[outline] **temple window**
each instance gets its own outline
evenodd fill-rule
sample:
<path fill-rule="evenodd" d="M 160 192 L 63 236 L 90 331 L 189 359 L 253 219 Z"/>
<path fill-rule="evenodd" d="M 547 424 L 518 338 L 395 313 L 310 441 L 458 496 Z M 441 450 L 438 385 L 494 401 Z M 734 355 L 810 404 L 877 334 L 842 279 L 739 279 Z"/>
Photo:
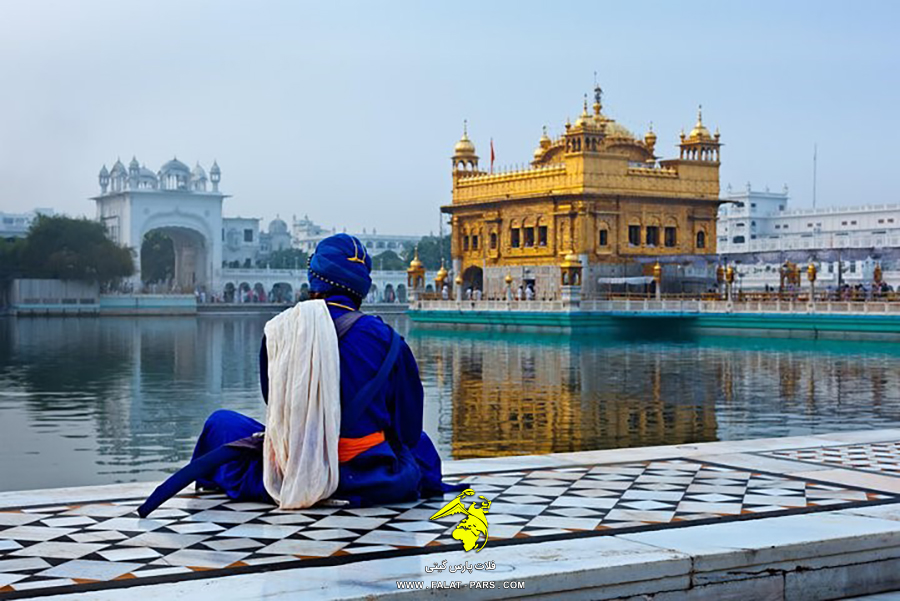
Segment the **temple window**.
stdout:
<path fill-rule="evenodd" d="M 638 225 L 630 225 L 628 229 L 628 233 L 629 245 L 634 246 L 640 246 L 641 242 L 641 227 Z"/>
<path fill-rule="evenodd" d="M 524 247 L 533 247 L 535 242 L 534 235 L 534 227 L 528 227 L 524 229 Z"/>
<path fill-rule="evenodd" d="M 659 226 L 648 226 L 646 229 L 646 244 L 649 246 L 657 246 L 659 241 Z"/>
<path fill-rule="evenodd" d="M 676 246 L 677 242 L 677 236 L 675 227 L 669 226 L 665 228 L 664 235 L 664 242 L 665 246 L 670 248 Z"/>
<path fill-rule="evenodd" d="M 497 233 L 493 231 L 490 235 L 490 246 L 493 251 L 497 248 Z"/>
<path fill-rule="evenodd" d="M 468 251 L 469 249 L 469 237 L 464 235 L 463 240 L 463 251 Z"/>
<path fill-rule="evenodd" d="M 479 240 L 479 236 L 477 235 L 473 235 L 472 238 L 472 249 L 474 250 L 478 250 Z"/>
<path fill-rule="evenodd" d="M 545 248 L 548 244 L 548 230 L 547 226 L 539 226 L 538 231 L 538 245 Z"/>
<path fill-rule="evenodd" d="M 513 228 L 511 231 L 511 248 L 520 248 L 520 228 Z"/>
<path fill-rule="evenodd" d="M 604 247 L 608 245 L 608 229 L 600 229 L 599 232 L 599 245 Z"/>
<path fill-rule="evenodd" d="M 696 247 L 699 249 L 705 248 L 706 235 L 704 231 L 698 231 L 696 238 Z"/>
<path fill-rule="evenodd" d="M 253 241 L 253 230 L 251 229 L 244 229 L 243 233 L 244 235 L 244 242 L 252 243 Z"/>

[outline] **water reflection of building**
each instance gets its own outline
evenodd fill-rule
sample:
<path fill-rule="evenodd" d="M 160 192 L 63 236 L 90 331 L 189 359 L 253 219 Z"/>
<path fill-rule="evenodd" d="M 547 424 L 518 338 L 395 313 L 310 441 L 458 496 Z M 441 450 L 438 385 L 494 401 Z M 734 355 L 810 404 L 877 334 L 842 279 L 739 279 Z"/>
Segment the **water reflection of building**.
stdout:
<path fill-rule="evenodd" d="M 607 347 L 607 352 L 584 348 L 578 343 L 543 344 L 520 338 L 495 341 L 483 339 L 455 339 L 452 344 L 417 349 L 430 361 L 441 361 L 452 380 L 452 438 L 450 446 L 453 457 L 458 459 L 489 456 L 534 454 L 700 441 L 716 439 L 715 401 L 717 396 L 716 381 L 687 390 L 682 388 L 672 366 L 661 355 L 651 362 L 632 353 Z"/>

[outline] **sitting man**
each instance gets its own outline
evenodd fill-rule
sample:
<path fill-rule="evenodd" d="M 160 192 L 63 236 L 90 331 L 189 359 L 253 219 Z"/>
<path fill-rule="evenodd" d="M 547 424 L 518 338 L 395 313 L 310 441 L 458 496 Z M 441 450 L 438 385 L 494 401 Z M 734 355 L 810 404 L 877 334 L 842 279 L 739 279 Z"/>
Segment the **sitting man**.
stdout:
<path fill-rule="evenodd" d="M 399 344 L 391 355 L 393 330 L 378 317 L 360 314 L 358 310 L 371 285 L 371 259 L 358 239 L 345 234 L 338 234 L 321 241 L 309 262 L 308 273 L 311 297 L 325 300 L 328 311 L 338 330 L 340 400 L 339 485 L 332 498 L 357 506 L 402 502 L 439 494 L 452 488 L 441 482 L 441 461 L 431 441 L 422 429 L 423 411 L 423 390 L 416 362 L 407 344 L 398 337 Z M 194 452 L 195 460 L 225 446 L 247 446 L 247 452 L 231 455 L 213 471 L 207 470 L 193 474 L 199 487 L 223 489 L 232 499 L 273 502 L 263 483 L 263 457 L 259 446 L 252 442 L 265 428 L 261 423 L 233 411 L 218 410 L 208 418 Z M 263 398 L 268 402 L 269 392 L 267 343 L 264 335 L 260 355 L 260 375 Z M 389 372 L 385 371 L 386 356 L 396 357 Z"/>

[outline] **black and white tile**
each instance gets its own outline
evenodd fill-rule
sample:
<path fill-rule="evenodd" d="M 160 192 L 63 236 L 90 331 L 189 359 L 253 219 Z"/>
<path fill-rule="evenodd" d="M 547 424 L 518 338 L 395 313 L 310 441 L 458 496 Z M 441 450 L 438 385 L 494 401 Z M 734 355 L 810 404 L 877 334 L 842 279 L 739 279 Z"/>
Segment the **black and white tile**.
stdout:
<path fill-rule="evenodd" d="M 858 470 L 894 476 L 900 476 L 900 442 L 882 442 L 878 443 L 859 444 L 772 451 L 759 454 L 772 457 Z"/>
<path fill-rule="evenodd" d="M 0 596 L 47 593 L 141 584 L 151 579 L 164 580 L 217 576 L 262 569 L 276 569 L 349 562 L 374 557 L 461 549 L 460 543 L 451 536 L 461 516 L 452 515 L 433 522 L 428 519 L 454 495 L 380 507 L 349 509 L 322 507 L 290 513 L 264 504 L 231 502 L 222 494 L 187 495 L 172 499 L 148 519 L 140 519 L 134 511 L 143 499 L 0 510 Z M 707 521 L 742 519 L 890 501 L 896 498 L 884 493 L 693 461 L 671 460 L 478 474 L 463 477 L 459 480 L 493 502 L 488 513 L 490 544 L 522 544 L 553 539 L 682 526 Z"/>

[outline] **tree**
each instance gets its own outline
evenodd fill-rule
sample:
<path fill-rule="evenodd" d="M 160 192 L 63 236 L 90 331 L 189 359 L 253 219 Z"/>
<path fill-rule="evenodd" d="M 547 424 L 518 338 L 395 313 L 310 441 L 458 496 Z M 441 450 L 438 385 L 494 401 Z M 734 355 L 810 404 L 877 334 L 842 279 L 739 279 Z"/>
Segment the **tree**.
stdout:
<path fill-rule="evenodd" d="M 418 243 L 418 250 L 419 258 L 427 270 L 432 271 L 440 269 L 442 257 L 449 262 L 450 256 L 450 236 L 442 238 L 435 236 L 425 236 Z M 413 257 L 415 250 L 415 245 L 411 244 L 406 244 L 403 253 L 403 258 L 406 268 Z M 445 262 L 445 266 L 449 269 L 449 264 Z"/>
<path fill-rule="evenodd" d="M 372 256 L 372 266 L 373 270 L 391 271 L 402 270 L 406 270 L 409 264 L 395 252 L 391 250 L 387 250 L 376 256 Z"/>
<path fill-rule="evenodd" d="M 11 279 L 20 275 L 21 267 L 21 253 L 24 246 L 24 238 L 18 238 L 8 239 L 0 238 L 0 281 Z"/>
<path fill-rule="evenodd" d="M 156 230 L 150 232 L 145 235 L 141 251 L 141 276 L 144 283 L 166 282 L 174 276 L 175 255 L 173 240 L 161 231 Z"/>
<path fill-rule="evenodd" d="M 300 249 L 292 248 L 288 248 L 274 251 L 270 254 L 267 262 L 270 268 L 277 269 L 306 269 L 308 260 L 308 254 Z"/>
<path fill-rule="evenodd" d="M 20 273 L 23 277 L 88 281 L 104 284 L 132 275 L 135 269 L 133 251 L 126 247 L 117 245 L 106 236 L 105 226 L 98 222 L 82 218 L 76 219 L 60 216 L 40 215 L 33 224 L 23 244 L 20 254 Z"/>

